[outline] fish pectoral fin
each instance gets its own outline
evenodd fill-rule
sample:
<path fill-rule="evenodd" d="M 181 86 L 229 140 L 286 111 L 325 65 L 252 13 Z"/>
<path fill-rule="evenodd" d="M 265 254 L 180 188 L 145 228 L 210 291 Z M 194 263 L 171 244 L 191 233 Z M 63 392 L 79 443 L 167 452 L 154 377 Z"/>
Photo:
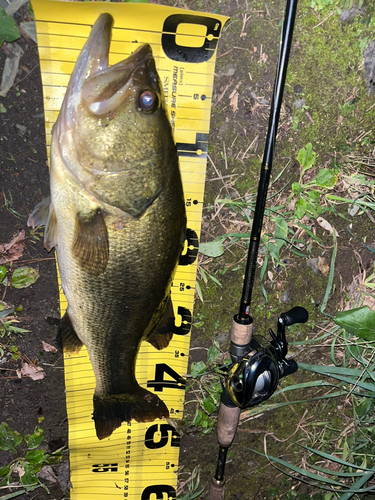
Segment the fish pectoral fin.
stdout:
<path fill-rule="evenodd" d="M 82 269 L 91 275 L 96 276 L 104 272 L 109 258 L 109 246 L 107 228 L 101 210 L 97 208 L 96 212 L 87 217 L 78 213 L 76 218 L 73 247 L 73 255 L 79 263 Z"/>
<path fill-rule="evenodd" d="M 57 222 L 55 213 L 52 205 L 50 196 L 49 196 L 38 204 L 36 206 L 33 211 L 28 218 L 27 225 L 33 229 L 42 225 L 45 225 L 44 240 L 44 245 L 47 251 L 50 251 L 56 244 L 57 226 Z"/>
<path fill-rule="evenodd" d="M 57 340 L 59 344 L 63 347 L 65 351 L 77 353 L 83 345 L 82 341 L 78 337 L 71 322 L 70 317 L 66 311 L 59 325 L 58 330 Z"/>
<path fill-rule="evenodd" d="M 33 229 L 37 227 L 42 225 L 46 225 L 48 220 L 50 204 L 50 195 L 48 197 L 36 205 L 34 209 L 30 215 L 27 222 L 28 227 L 32 227 Z"/>
<path fill-rule="evenodd" d="M 174 314 L 173 307 L 170 295 L 169 296 L 166 305 L 164 314 L 160 320 L 156 327 L 151 334 L 146 340 L 158 350 L 162 350 L 168 346 L 173 336 L 173 332 L 175 323 L 175 318 Z"/>
<path fill-rule="evenodd" d="M 155 394 L 141 387 L 137 384 L 135 391 L 128 394 L 120 394 L 101 396 L 94 395 L 93 402 L 94 409 L 93 416 L 95 423 L 96 433 L 99 440 L 103 439 L 110 436 L 116 428 L 120 427 L 122 422 L 134 420 L 138 422 L 151 422 L 158 418 L 160 419 L 169 417 L 169 410 L 163 401 Z"/>
<path fill-rule="evenodd" d="M 48 218 L 45 229 L 44 236 L 44 245 L 45 249 L 49 252 L 56 246 L 57 238 L 57 220 L 54 208 L 50 203 Z"/>

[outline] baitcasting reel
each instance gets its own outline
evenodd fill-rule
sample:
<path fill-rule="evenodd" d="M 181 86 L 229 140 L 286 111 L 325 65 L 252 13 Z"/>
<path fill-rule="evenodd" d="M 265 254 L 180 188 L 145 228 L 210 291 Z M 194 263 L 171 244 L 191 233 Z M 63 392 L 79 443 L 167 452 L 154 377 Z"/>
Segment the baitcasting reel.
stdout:
<path fill-rule="evenodd" d="M 298 323 L 305 323 L 308 319 L 308 313 L 306 309 L 297 306 L 280 316 L 277 323 L 277 335 L 269 328 L 270 341 L 260 336 L 254 336 L 246 348 L 247 354 L 243 358 L 243 347 L 238 351 L 235 344 L 231 344 L 231 351 L 232 363 L 227 370 L 223 383 L 232 405 L 242 409 L 256 405 L 270 398 L 276 389 L 279 379 L 297 371 L 299 365 L 292 359 L 286 360 L 288 349 L 285 333 L 285 327 Z"/>

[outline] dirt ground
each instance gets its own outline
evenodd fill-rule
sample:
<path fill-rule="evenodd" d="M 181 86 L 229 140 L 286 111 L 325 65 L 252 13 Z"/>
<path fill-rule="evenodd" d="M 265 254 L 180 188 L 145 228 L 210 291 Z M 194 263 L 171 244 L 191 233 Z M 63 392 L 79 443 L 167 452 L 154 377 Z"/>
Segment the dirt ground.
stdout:
<path fill-rule="evenodd" d="M 32 235 L 26 225 L 28 214 L 49 192 L 42 95 L 37 46 L 33 41 L 22 36 L 17 42 L 23 49 L 19 73 L 14 86 L 0 103 L 7 109 L 0 116 L 0 243 L 7 243 L 19 230 L 26 230 L 25 254 L 13 267 L 26 263 L 39 268 L 39 280 L 30 287 L 18 290 L 0 286 L 0 298 L 22 308 L 17 315 L 19 326 L 30 331 L 15 341 L 21 353 L 21 360 L 13 360 L 6 353 L 0 360 L 0 389 L 1 419 L 23 435 L 32 432 L 40 417 L 44 417 L 45 448 L 52 451 L 67 445 L 67 429 L 62 352 L 48 353 L 43 350 L 42 341 L 58 347 L 55 341 L 59 314 L 58 291 L 54 259 Z M 268 121 L 268 115 L 277 59 L 282 2 L 257 0 L 253 2 L 195 0 L 186 2 L 186 8 L 211 12 L 216 9 L 231 18 L 223 32 L 218 51 L 213 104 L 205 203 L 202 224 L 202 239 L 209 242 L 218 235 L 234 231 L 228 212 L 215 217 L 215 199 L 232 192 L 241 197 L 255 191 Z M 360 41 L 366 36 L 369 41 L 375 38 L 374 27 L 360 29 L 358 18 L 341 21 L 333 3 L 321 11 L 314 11 L 306 0 L 300 0 L 290 65 L 277 143 L 274 178 L 286 166 L 282 176 L 272 188 L 274 193 L 291 179 L 295 182 L 299 175 L 299 166 L 296 160 L 299 149 L 312 142 L 322 167 L 329 164 L 339 154 L 342 144 L 355 149 L 362 131 L 373 141 L 374 103 L 365 82 Z M 292 444 L 302 435 L 294 433 L 307 417 L 314 419 L 316 405 L 312 403 L 267 413 L 240 426 L 227 466 L 227 498 L 235 500 L 282 498 L 321 498 L 314 489 L 302 483 L 291 482 L 264 459 L 252 453 L 249 449 L 263 450 L 265 434 L 272 454 L 299 463 L 298 452 Z M 309 310 L 310 320 L 307 327 L 293 330 L 293 340 L 317 332 L 314 326 L 325 325 L 326 318 L 319 312 L 327 280 L 321 273 L 315 274 L 306 264 L 306 260 L 284 251 L 285 267 L 277 272 L 270 263 L 269 269 L 281 284 L 279 289 L 270 274 L 264 285 L 270 301 L 266 304 L 257 285 L 253 298 L 255 323 L 258 332 L 276 326 L 277 314 L 300 304 Z M 216 338 L 224 351 L 228 348 L 228 334 L 231 317 L 237 312 L 245 261 L 237 265 L 244 247 L 208 263 L 205 269 L 219 278 L 222 289 L 209 280 L 207 286 L 201 281 L 205 303 L 197 300 L 191 346 L 191 361 L 205 361 L 206 350 Z M 355 277 L 371 270 L 375 256 L 363 244 L 375 248 L 374 221 L 365 213 L 355 219 L 346 213 L 346 219 L 336 212 L 324 215 L 338 231 L 339 241 L 333 288 L 327 307 L 330 315 L 345 307 L 345 300 Z M 214 471 L 218 451 L 215 432 L 205 435 L 191 423 L 195 410 L 195 404 L 187 404 L 180 455 L 181 481 L 185 481 L 195 466 L 201 467 L 201 486 L 207 485 Z M 68 499 L 66 454 L 61 464 L 54 467 L 61 484 L 47 483 L 51 493 L 49 497 L 42 489 L 17 498 Z M 329 362 L 329 346 L 293 350 L 297 361 L 308 363 Z M 319 410 L 329 422 L 348 423 L 348 409 L 345 404 L 320 403 Z M 313 244 L 310 258 L 324 257 L 329 265 L 332 253 L 332 238 L 314 221 L 314 230 L 323 240 L 323 247 Z M 37 381 L 17 376 L 15 372 L 26 359 L 43 368 L 46 377 Z M 355 101 L 355 110 L 348 114 L 343 113 L 343 104 Z M 14 17 L 19 24 L 26 10 L 24 6 Z M 296 112 L 297 99 L 304 99 L 302 112 Z M 8 453 L 0 452 L 0 467 L 8 459 Z M 5 62 L 5 51 L 0 49 L 0 70 Z M 304 380 L 305 372 L 298 372 L 295 381 Z M 371 181 L 375 171 L 366 169 L 365 173 Z M 350 223 L 355 238 L 346 230 Z M 185 3 L 177 1 L 176 6 L 184 8 Z M 237 105 L 232 101 L 238 90 Z M 255 139 L 256 146 L 246 150 Z M 286 300 L 279 299 L 287 291 Z"/>

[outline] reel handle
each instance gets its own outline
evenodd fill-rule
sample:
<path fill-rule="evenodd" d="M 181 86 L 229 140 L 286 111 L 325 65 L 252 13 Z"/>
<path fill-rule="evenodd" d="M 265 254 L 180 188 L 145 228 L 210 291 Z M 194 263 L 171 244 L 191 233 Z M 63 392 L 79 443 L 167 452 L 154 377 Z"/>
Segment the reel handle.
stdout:
<path fill-rule="evenodd" d="M 280 316 L 284 323 L 284 326 L 290 326 L 294 324 L 301 323 L 306 323 L 308 320 L 308 313 L 306 309 L 302 307 L 298 306 L 296 306 L 291 309 L 285 313 L 282 313 Z"/>

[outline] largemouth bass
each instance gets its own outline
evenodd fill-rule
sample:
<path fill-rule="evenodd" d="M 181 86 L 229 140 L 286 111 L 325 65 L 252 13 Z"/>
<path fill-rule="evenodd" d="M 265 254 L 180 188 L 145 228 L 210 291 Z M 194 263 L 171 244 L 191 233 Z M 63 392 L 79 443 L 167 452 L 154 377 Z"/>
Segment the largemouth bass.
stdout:
<path fill-rule="evenodd" d="M 98 439 L 108 437 L 124 421 L 146 422 L 169 416 L 168 408 L 159 397 L 140 386 L 135 378 L 135 364 L 141 341 L 146 340 L 158 349 L 166 348 L 173 334 L 174 316 L 170 295 L 171 283 L 184 243 L 186 228 L 185 204 L 176 148 L 164 104 L 163 93 L 150 46 L 144 44 L 122 62 L 108 68 L 108 56 L 113 20 L 110 14 L 102 14 L 93 26 L 91 33 L 76 62 L 59 115 L 52 132 L 50 182 L 50 198 L 38 204 L 30 216 L 28 224 L 34 227 L 45 223 L 44 245 L 47 250 L 56 249 L 62 286 L 69 305 L 59 328 L 64 347 L 67 351 L 77 351 L 84 344 L 87 348 L 96 379 L 96 387 L 93 399 L 93 416 Z"/>

